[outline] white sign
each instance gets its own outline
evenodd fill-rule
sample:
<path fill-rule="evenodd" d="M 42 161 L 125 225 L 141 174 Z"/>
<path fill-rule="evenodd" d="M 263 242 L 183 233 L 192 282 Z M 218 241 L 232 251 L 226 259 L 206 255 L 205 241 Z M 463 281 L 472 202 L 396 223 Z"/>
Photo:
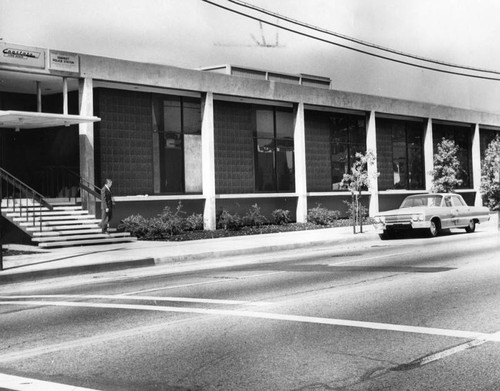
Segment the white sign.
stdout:
<path fill-rule="evenodd" d="M 51 51 L 49 53 L 49 69 L 54 70 L 63 71 L 77 73 L 79 72 L 79 55 L 72 53 L 67 53 Z"/>
<path fill-rule="evenodd" d="M 0 63 L 24 67 L 45 68 L 45 49 L 12 44 L 5 42 L 0 42 L 1 53 L 0 54 Z"/>

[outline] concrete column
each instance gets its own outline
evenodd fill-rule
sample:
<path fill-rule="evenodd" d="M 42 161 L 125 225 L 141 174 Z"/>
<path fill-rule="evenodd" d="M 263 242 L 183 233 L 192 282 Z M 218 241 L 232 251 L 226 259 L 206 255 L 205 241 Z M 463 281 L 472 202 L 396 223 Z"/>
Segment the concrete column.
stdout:
<path fill-rule="evenodd" d="M 38 81 L 36 81 L 37 102 L 37 112 L 42 112 L 42 94 L 41 83 Z"/>
<path fill-rule="evenodd" d="M 294 111 L 295 116 L 294 121 L 294 160 L 295 182 L 295 191 L 298 197 L 296 212 L 296 221 L 299 223 L 305 223 L 307 220 L 307 189 L 306 166 L 306 156 L 305 133 L 304 104 L 303 102 L 299 102 L 295 107 Z"/>
<path fill-rule="evenodd" d="M 68 81 L 66 77 L 64 77 L 63 80 L 63 114 L 66 115 L 68 114 Z"/>
<path fill-rule="evenodd" d="M 80 176 L 85 180 L 94 185 L 95 178 L 94 147 L 94 124 L 91 122 L 79 124 L 80 167 Z M 79 80 L 79 113 L 83 116 L 93 116 L 93 80 L 90 78 L 85 78 Z M 96 201 L 94 197 L 83 191 L 81 191 L 82 206 L 88 209 L 90 214 L 96 214 Z"/>
<path fill-rule="evenodd" d="M 473 131 L 472 140 L 472 172 L 473 188 L 475 191 L 475 197 L 474 206 L 482 206 L 482 199 L 480 191 L 481 179 L 481 167 L 480 144 L 480 133 L 479 124 L 475 124 Z"/>
<path fill-rule="evenodd" d="M 216 224 L 215 173 L 215 158 L 214 135 L 214 104 L 212 91 L 202 94 L 202 127 L 201 131 L 202 145 L 202 173 L 203 195 L 205 199 L 204 214 L 204 230 L 216 230 Z"/>
<path fill-rule="evenodd" d="M 373 216 L 379 212 L 379 200 L 377 166 L 378 168 L 377 159 L 376 126 L 375 111 L 370 111 L 368 118 L 368 122 L 366 139 L 367 151 L 371 151 L 376 157 L 374 162 L 368 166 L 369 188 L 368 190 L 370 194 L 369 211 L 369 216 Z"/>
<path fill-rule="evenodd" d="M 428 118 L 426 128 L 424 134 L 423 146 L 424 148 L 424 161 L 425 183 L 425 188 L 429 193 L 432 188 L 433 177 L 432 173 L 433 169 L 433 157 L 434 153 L 433 148 L 433 133 L 432 118 Z"/>

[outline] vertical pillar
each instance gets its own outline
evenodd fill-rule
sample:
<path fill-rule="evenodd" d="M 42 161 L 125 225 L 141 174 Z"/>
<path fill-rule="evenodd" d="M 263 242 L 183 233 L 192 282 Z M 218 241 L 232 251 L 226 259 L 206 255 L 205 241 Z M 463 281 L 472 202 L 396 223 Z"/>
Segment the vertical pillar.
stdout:
<path fill-rule="evenodd" d="M 294 160 L 295 182 L 295 191 L 298 198 L 296 212 L 296 221 L 299 223 L 305 223 L 307 220 L 307 189 L 306 166 L 306 154 L 305 133 L 304 102 L 300 102 L 295 106 L 294 131 Z"/>
<path fill-rule="evenodd" d="M 63 114 L 66 115 L 68 114 L 68 82 L 66 77 L 64 77 L 63 80 Z"/>
<path fill-rule="evenodd" d="M 366 139 L 367 151 L 373 152 L 375 156 L 375 160 L 373 164 L 369 164 L 367 169 L 368 173 L 369 181 L 369 191 L 370 195 L 369 210 L 369 215 L 372 216 L 379 212 L 379 194 L 378 190 L 377 159 L 376 126 L 375 111 L 370 111 L 368 118 L 368 122 Z"/>
<path fill-rule="evenodd" d="M 472 140 L 472 170 L 473 188 L 475 192 L 475 197 L 474 206 L 482 206 L 482 199 L 480 191 L 481 179 L 481 167 L 480 144 L 480 133 L 479 124 L 475 124 L 473 131 Z"/>
<path fill-rule="evenodd" d="M 38 81 L 36 81 L 37 97 L 37 112 L 42 112 L 42 96 L 41 83 Z"/>
<path fill-rule="evenodd" d="M 429 193 L 432 189 L 433 181 L 433 177 L 432 172 L 434 168 L 433 165 L 433 154 L 434 156 L 433 147 L 433 134 L 432 117 L 427 120 L 426 128 L 424 134 L 423 146 L 424 152 L 424 161 L 425 183 L 425 188 Z"/>
<path fill-rule="evenodd" d="M 207 92 L 202 94 L 202 125 L 201 129 L 202 147 L 202 192 L 205 199 L 204 214 L 204 230 L 216 230 L 216 210 L 215 187 L 215 163 L 214 130 L 214 104 L 212 92 Z"/>
<path fill-rule="evenodd" d="M 79 124 L 79 141 L 80 163 L 80 176 L 85 180 L 94 185 L 95 178 L 94 151 L 94 126 L 92 122 Z M 79 114 L 83 116 L 93 116 L 93 80 L 90 78 L 80 79 L 79 86 Z M 81 192 L 81 196 L 82 206 L 88 209 L 90 214 L 96 214 L 96 199 L 85 192 Z"/>

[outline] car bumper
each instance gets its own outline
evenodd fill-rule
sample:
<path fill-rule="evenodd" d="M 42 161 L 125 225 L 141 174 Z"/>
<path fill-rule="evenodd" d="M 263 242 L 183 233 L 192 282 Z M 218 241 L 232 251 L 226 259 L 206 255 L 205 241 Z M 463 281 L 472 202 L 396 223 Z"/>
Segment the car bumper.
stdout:
<path fill-rule="evenodd" d="M 430 221 L 416 221 L 418 222 L 404 223 L 392 223 L 388 224 L 384 223 L 380 223 L 374 224 L 375 229 L 377 233 L 382 233 L 387 230 L 401 230 L 422 229 L 426 229 L 430 228 Z"/>

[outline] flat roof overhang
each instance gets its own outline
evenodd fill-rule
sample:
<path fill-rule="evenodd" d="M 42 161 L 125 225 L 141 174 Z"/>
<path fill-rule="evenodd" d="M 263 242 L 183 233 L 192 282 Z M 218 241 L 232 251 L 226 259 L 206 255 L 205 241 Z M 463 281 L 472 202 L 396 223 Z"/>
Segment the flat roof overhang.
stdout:
<path fill-rule="evenodd" d="M 93 116 L 86 116 L 63 114 L 58 114 L 38 112 L 16 111 L 0 111 L 0 128 L 27 129 L 45 128 L 74 125 L 86 123 L 92 123 L 100 121 L 100 118 Z"/>

